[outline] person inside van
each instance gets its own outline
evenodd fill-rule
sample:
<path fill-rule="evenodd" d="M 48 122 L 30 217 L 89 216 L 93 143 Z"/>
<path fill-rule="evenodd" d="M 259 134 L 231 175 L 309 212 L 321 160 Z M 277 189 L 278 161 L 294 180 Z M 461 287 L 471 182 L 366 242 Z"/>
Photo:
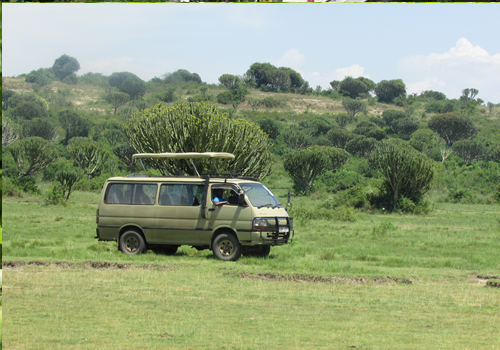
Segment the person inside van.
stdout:
<path fill-rule="evenodd" d="M 223 198 L 223 189 L 216 189 L 214 192 L 215 196 L 213 199 L 213 204 L 217 206 L 225 204 L 229 204 L 229 202 Z"/>

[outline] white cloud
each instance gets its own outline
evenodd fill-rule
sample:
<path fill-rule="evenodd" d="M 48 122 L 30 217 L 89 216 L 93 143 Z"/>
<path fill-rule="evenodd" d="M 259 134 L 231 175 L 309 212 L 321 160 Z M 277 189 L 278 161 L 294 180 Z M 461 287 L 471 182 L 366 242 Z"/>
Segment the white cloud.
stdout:
<path fill-rule="evenodd" d="M 355 64 L 348 67 L 340 68 L 335 71 L 334 74 L 334 78 L 331 80 L 342 80 L 347 77 L 349 76 L 353 78 L 361 77 L 369 78 L 369 75 L 365 75 L 364 72 L 364 68 L 358 65 L 359 64 Z"/>
<path fill-rule="evenodd" d="M 499 97 L 497 93 L 500 89 L 500 53 L 492 55 L 478 45 L 475 46 L 465 38 L 460 38 L 449 51 L 442 53 L 432 53 L 428 55 L 409 56 L 401 59 L 399 63 L 398 70 L 404 74 L 409 93 L 419 93 L 423 90 L 436 90 L 445 93 L 448 98 L 457 98 L 461 95 L 461 91 L 466 88 L 475 88 L 479 90 L 478 97 L 484 100 L 498 103 Z"/>
<path fill-rule="evenodd" d="M 305 55 L 301 53 L 298 49 L 289 49 L 281 58 L 273 60 L 269 60 L 271 61 L 269 62 L 278 67 L 289 67 L 293 69 L 298 69 L 296 68 L 302 65 L 306 62 Z"/>

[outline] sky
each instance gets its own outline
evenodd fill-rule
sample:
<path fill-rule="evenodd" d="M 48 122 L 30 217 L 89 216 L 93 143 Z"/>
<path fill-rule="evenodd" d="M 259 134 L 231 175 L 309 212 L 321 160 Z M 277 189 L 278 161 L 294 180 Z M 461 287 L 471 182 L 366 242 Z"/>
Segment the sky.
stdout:
<path fill-rule="evenodd" d="M 114 72 L 131 71 L 145 81 L 182 68 L 197 74 L 207 83 L 217 83 L 222 74 L 243 75 L 254 62 L 268 62 L 278 67 L 289 67 L 299 72 L 314 89 L 317 85 L 327 90 L 330 81 L 361 76 L 367 77 L 377 83 L 382 80 L 403 79 L 409 93 L 420 93 L 428 89 L 445 93 L 448 98 L 459 98 L 464 88 L 479 89 L 478 99 L 500 104 L 500 5 L 493 3 L 444 3 L 440 4 L 368 3 L 142 3 L 70 3 L 3 3 L 3 43 L 2 62 L 3 76 L 15 76 L 41 68 L 51 67 L 57 58 L 64 54 L 78 59 L 81 68 L 76 75 L 92 72 L 108 75 Z"/>

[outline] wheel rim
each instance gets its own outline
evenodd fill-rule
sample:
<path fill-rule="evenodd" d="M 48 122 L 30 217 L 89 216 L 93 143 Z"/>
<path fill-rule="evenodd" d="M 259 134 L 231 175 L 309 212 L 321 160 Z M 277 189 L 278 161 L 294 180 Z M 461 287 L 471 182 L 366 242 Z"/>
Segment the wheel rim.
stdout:
<path fill-rule="evenodd" d="M 231 241 L 226 239 L 219 242 L 218 247 L 219 253 L 223 256 L 228 256 L 232 254 L 234 250 L 234 246 L 232 242 Z"/>
<path fill-rule="evenodd" d="M 128 252 L 135 252 L 139 247 L 139 242 L 136 237 L 130 236 L 132 237 L 127 237 L 127 239 L 125 241 L 125 248 L 126 248 Z"/>

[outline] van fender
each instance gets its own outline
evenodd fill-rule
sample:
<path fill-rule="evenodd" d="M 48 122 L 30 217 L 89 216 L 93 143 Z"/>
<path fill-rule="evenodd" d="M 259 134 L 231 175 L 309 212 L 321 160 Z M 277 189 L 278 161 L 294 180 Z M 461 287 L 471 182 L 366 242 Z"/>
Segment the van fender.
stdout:
<path fill-rule="evenodd" d="M 233 234 L 240 242 L 240 239 L 236 230 L 235 230 L 229 226 L 225 225 L 221 225 L 223 226 L 219 226 L 213 230 L 212 231 L 212 236 L 210 242 L 210 249 L 212 248 L 212 244 L 216 236 L 222 233 L 229 233 Z"/>

